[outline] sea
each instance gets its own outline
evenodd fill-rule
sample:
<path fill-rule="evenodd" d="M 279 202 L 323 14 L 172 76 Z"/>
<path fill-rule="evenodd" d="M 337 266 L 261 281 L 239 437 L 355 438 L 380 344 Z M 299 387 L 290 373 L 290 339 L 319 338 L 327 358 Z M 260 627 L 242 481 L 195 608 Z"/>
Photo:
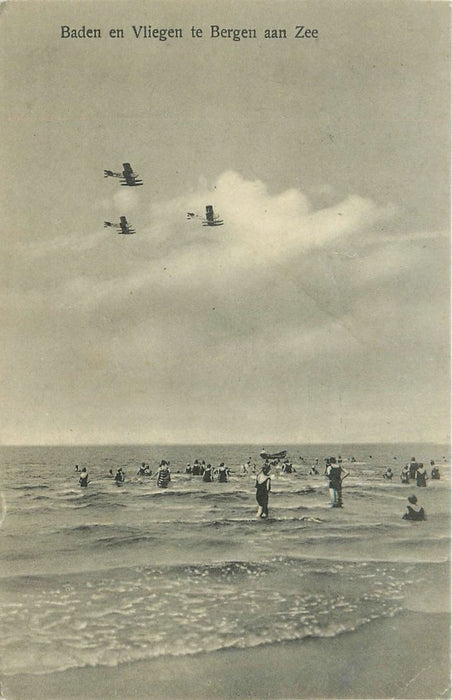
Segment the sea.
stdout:
<path fill-rule="evenodd" d="M 0 671 L 3 675 L 52 673 L 60 670 L 97 666 L 111 667 L 135 661 L 278 644 L 290 640 L 319 639 L 354 632 L 375 620 L 397 616 L 407 610 L 442 612 L 449 598 L 450 556 L 450 456 L 447 444 L 266 445 L 268 451 L 286 450 L 296 472 L 284 475 L 279 466 L 273 467 L 268 520 L 256 519 L 255 474 L 241 474 L 241 465 L 248 461 L 259 470 L 261 445 L 140 445 L 1 447 L 0 606 L 1 610 Z M 331 508 L 323 461 L 327 457 L 340 455 L 349 474 L 343 484 L 343 509 Z M 422 488 L 399 481 L 400 468 L 413 457 L 430 468 L 431 459 L 439 466 L 441 478 Z M 185 474 L 185 466 L 198 458 L 216 467 L 223 461 L 230 470 L 229 483 L 204 483 L 200 477 Z M 402 519 L 408 496 L 415 494 L 427 513 L 426 522 L 413 523 Z M 170 462 L 172 479 L 167 489 L 157 488 L 155 473 L 162 458 Z M 88 468 L 89 487 L 81 488 L 75 466 Z M 119 488 L 109 473 L 122 466 L 127 478 Z M 149 477 L 137 475 L 141 462 L 148 463 L 155 475 Z M 389 465 L 395 474 L 391 482 L 382 477 Z M 316 458 L 319 462 L 319 475 L 308 474 Z"/>

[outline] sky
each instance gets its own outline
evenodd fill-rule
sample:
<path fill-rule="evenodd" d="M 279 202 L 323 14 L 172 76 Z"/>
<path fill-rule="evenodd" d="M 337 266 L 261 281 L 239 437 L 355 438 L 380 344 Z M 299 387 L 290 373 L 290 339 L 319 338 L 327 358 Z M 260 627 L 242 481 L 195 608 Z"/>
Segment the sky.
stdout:
<path fill-rule="evenodd" d="M 450 371 L 450 117 L 449 76 L 450 12 L 447 2 L 322 2 L 262 1 L 218 2 L 61 2 L 5 2 L 0 13 L 2 95 L 2 281 L 2 444 L 175 443 L 252 443 L 256 444 L 449 441 Z M 184 38 L 165 40 L 134 38 L 131 26 L 182 27 Z M 141 188 L 121 187 L 117 179 L 103 177 L 104 168 L 117 171 L 129 161 L 145 183 Z M 258 39 L 237 41 L 209 37 L 211 26 L 256 29 Z M 101 39 L 61 39 L 61 26 L 102 28 Z M 102 224 L 125 214 L 138 233 L 121 237 Z M 212 204 L 225 225 L 209 229 L 200 225 L 206 204 Z M 318 39 L 294 39 L 296 25 L 318 29 Z M 263 39 L 266 28 L 286 28 L 288 39 Z M 108 38 L 111 27 L 124 28 L 124 39 Z M 191 38 L 190 26 L 203 28 L 203 38 Z M 187 210 L 200 215 L 188 221 Z"/>

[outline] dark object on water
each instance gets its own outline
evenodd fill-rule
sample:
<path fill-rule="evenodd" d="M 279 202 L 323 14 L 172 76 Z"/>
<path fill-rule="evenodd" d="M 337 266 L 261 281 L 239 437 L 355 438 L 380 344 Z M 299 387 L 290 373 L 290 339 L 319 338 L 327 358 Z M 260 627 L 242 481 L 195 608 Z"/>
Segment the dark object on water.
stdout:
<path fill-rule="evenodd" d="M 276 453 L 268 453 L 264 451 L 260 451 L 260 457 L 263 459 L 282 459 L 286 457 L 287 452 L 288 451 L 284 450 L 283 451 Z"/>
<path fill-rule="evenodd" d="M 225 468 L 224 463 L 221 463 L 218 470 L 218 481 L 221 483 L 226 483 L 228 480 L 228 471 L 226 467 Z"/>
<path fill-rule="evenodd" d="M 255 483 L 256 493 L 256 500 L 258 504 L 258 508 L 257 517 L 264 518 L 268 518 L 268 507 L 269 493 L 271 489 L 271 479 L 269 475 L 271 468 L 269 465 L 264 465 L 261 472 L 257 475 Z"/>
<path fill-rule="evenodd" d="M 171 480 L 170 470 L 166 467 L 166 463 L 160 466 L 157 477 L 157 486 L 161 488 L 166 488 Z"/>
<path fill-rule="evenodd" d="M 426 519 L 425 512 L 422 506 L 419 506 L 417 502 L 417 496 L 413 495 L 408 498 L 409 503 L 407 506 L 406 511 L 402 518 L 406 520 L 417 521 L 422 521 Z"/>
<path fill-rule="evenodd" d="M 115 478 L 115 482 L 117 486 L 121 486 L 124 482 L 125 480 L 125 476 L 123 472 L 122 468 L 119 468 L 114 478 Z"/>
<path fill-rule="evenodd" d="M 418 469 L 424 468 L 423 467 L 423 463 L 420 463 L 416 462 L 412 457 L 412 459 L 409 466 L 410 478 L 411 479 L 415 479 L 417 474 Z"/>
<path fill-rule="evenodd" d="M 410 482 L 410 476 L 409 469 L 408 465 L 405 465 L 401 472 L 400 477 L 402 483 L 409 484 Z"/>
<path fill-rule="evenodd" d="M 213 482 L 213 473 L 212 468 L 210 463 L 206 467 L 202 476 L 202 481 L 208 483 Z"/>
<path fill-rule="evenodd" d="M 152 471 L 150 469 L 149 465 L 147 465 L 143 462 L 140 468 L 139 467 L 138 475 L 143 476 L 150 476 L 152 475 Z"/>
<path fill-rule="evenodd" d="M 417 469 L 416 474 L 416 482 L 418 487 L 426 487 L 427 472 L 426 468 L 422 465 Z"/>

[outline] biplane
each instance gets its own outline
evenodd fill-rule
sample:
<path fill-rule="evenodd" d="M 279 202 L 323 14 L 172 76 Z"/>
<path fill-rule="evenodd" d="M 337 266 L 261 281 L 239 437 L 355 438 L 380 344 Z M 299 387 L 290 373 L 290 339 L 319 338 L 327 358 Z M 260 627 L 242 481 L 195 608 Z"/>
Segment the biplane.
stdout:
<path fill-rule="evenodd" d="M 206 210 L 205 219 L 202 220 L 202 226 L 218 226 L 223 225 L 224 221 L 219 218 L 219 217 L 215 215 L 212 205 L 207 205 Z M 196 218 L 201 218 L 201 216 L 194 212 L 186 212 L 186 218 L 190 220 Z"/>
<path fill-rule="evenodd" d="M 219 226 L 224 224 L 224 221 L 219 218 L 219 217 L 215 215 L 214 210 L 212 205 L 206 205 L 206 217 L 201 224 L 204 226 Z"/>
<path fill-rule="evenodd" d="M 131 186 L 129 187 L 139 186 L 143 185 L 143 181 L 139 178 L 138 174 L 134 172 L 130 164 L 131 163 L 123 163 L 123 171 L 120 173 L 109 170 L 104 170 L 104 177 L 113 177 L 121 179 L 121 186 Z"/>
<path fill-rule="evenodd" d="M 122 234 L 129 235 L 137 233 L 133 228 L 131 228 L 125 216 L 121 216 L 119 223 L 115 223 L 104 221 L 104 227 L 112 227 L 117 229 L 117 233 Z"/>

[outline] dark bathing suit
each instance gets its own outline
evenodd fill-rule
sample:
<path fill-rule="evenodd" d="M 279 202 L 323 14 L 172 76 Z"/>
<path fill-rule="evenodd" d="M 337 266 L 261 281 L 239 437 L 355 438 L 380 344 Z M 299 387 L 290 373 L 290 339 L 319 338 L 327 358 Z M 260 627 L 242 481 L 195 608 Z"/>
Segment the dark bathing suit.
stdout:
<path fill-rule="evenodd" d="M 421 463 L 413 462 L 411 462 L 409 466 L 409 470 L 410 478 L 414 480 L 416 477 L 417 468 L 422 466 Z"/>
<path fill-rule="evenodd" d="M 417 521 L 421 521 L 425 520 L 425 513 L 423 508 L 421 507 L 417 510 L 413 509 L 409 504 L 407 507 L 407 512 L 403 517 L 403 519 Z"/>
<path fill-rule="evenodd" d="M 268 502 L 269 498 L 268 483 L 270 481 L 270 477 L 268 477 L 260 484 L 256 479 L 256 498 L 258 505 L 263 508 L 263 514 L 268 514 Z"/>
<path fill-rule="evenodd" d="M 337 503 L 333 503 L 333 507 L 336 506 L 342 507 L 342 478 L 341 480 L 342 468 L 337 465 L 331 464 L 329 468 L 328 479 L 329 477 L 329 488 L 336 491 L 338 496 L 338 500 Z"/>
<path fill-rule="evenodd" d="M 159 471 L 158 476 L 157 483 L 158 487 L 163 487 L 163 488 L 167 487 L 171 479 L 169 470 L 167 469 L 163 469 Z"/>
<path fill-rule="evenodd" d="M 330 465 L 330 470 L 328 475 L 329 481 L 329 488 L 334 489 L 341 492 L 341 483 L 342 485 L 341 478 L 342 469 L 340 466 Z"/>
<path fill-rule="evenodd" d="M 422 471 L 420 470 L 417 471 L 416 476 L 417 486 L 420 487 L 426 487 L 426 478 L 427 474 L 425 469 L 422 469 Z"/>

